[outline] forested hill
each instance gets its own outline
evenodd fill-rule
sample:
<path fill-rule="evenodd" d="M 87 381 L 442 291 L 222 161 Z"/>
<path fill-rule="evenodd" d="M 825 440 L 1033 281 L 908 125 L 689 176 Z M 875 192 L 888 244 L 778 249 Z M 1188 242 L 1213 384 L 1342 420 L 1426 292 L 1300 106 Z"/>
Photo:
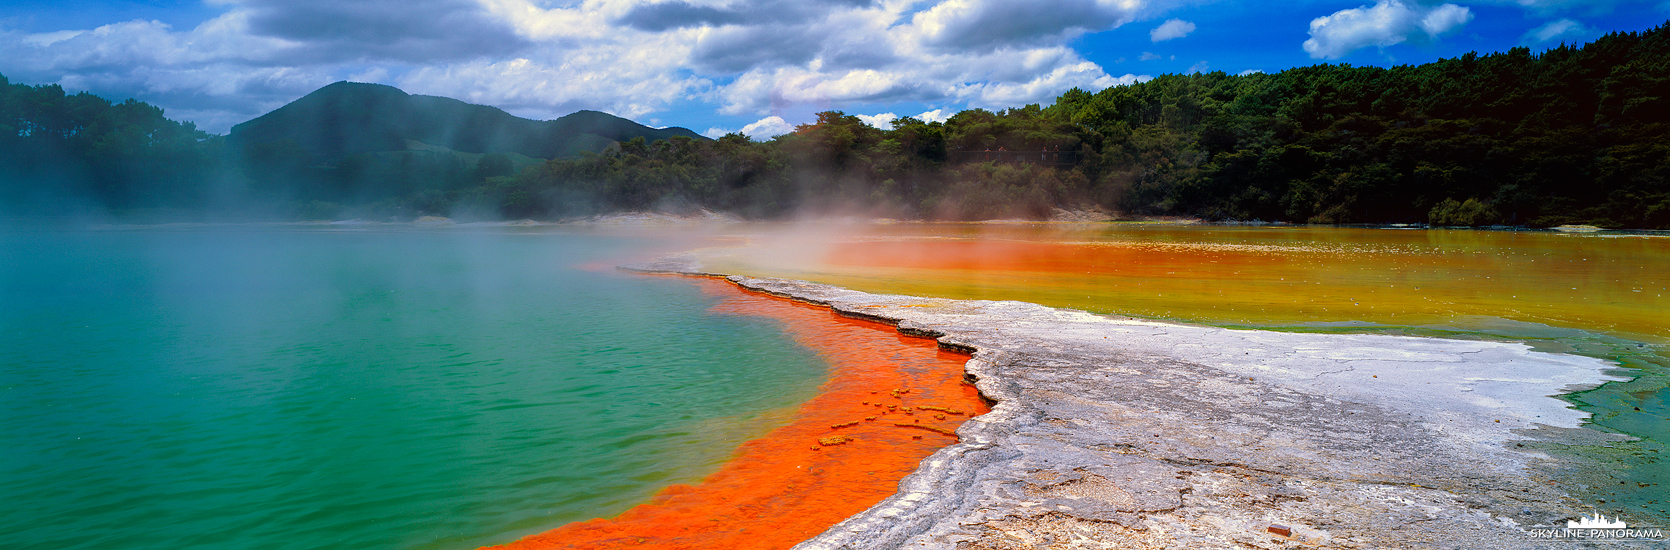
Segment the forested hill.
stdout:
<path fill-rule="evenodd" d="M 469 104 L 455 99 L 409 94 L 387 85 L 340 82 L 327 86 L 267 114 L 233 127 L 228 139 L 233 146 L 248 149 L 259 148 L 287 140 L 330 164 L 355 154 L 407 150 L 412 142 L 468 153 L 513 153 L 533 158 L 552 159 L 576 156 L 582 152 L 600 152 L 611 143 L 641 137 L 651 141 L 677 136 L 704 139 L 685 128 L 654 129 L 623 118 L 594 111 L 581 111 L 548 122 L 520 118 L 493 107 Z"/>
<path fill-rule="evenodd" d="M 674 128 L 671 138 L 602 114 L 584 112 L 551 122 L 522 121 L 501 111 L 372 85 L 336 84 L 218 138 L 163 117 L 160 109 L 130 100 L 117 105 L 88 94 L 66 95 L 57 86 L 24 86 L 0 80 L 0 215 L 59 196 L 79 196 L 98 209 L 187 208 L 213 212 L 236 203 L 303 218 L 451 216 L 550 218 L 628 209 L 706 207 L 759 218 L 827 214 L 923 219 L 979 219 L 1047 216 L 1053 207 L 1101 207 L 1128 214 L 1315 223 L 1410 223 L 1547 226 L 1578 223 L 1609 227 L 1670 229 L 1670 25 L 1642 32 L 1609 34 L 1585 46 L 1564 46 L 1536 54 L 1525 48 L 1389 68 L 1321 64 L 1269 74 L 1166 75 L 1143 83 L 1091 92 L 1071 90 L 1046 107 L 964 111 L 941 123 L 902 118 L 883 130 L 834 110 L 786 135 L 762 143 L 734 134 L 710 141 Z"/>
<path fill-rule="evenodd" d="M 259 118 L 235 126 L 230 136 L 209 135 L 189 123 L 165 119 L 162 109 L 131 99 L 116 104 L 89 93 L 67 94 L 58 85 L 17 85 L 0 75 L 0 215 L 142 214 L 148 218 L 333 217 L 345 215 L 407 216 L 424 210 L 407 205 L 479 187 L 489 178 L 507 176 L 546 160 L 602 151 L 625 139 L 705 139 L 683 128 L 654 129 L 605 113 L 584 110 L 552 121 L 523 120 L 498 109 L 439 97 L 411 95 L 389 86 L 337 82 Z"/>
<path fill-rule="evenodd" d="M 495 184 L 507 214 L 532 215 L 573 208 L 575 197 L 595 199 L 592 209 L 635 208 L 681 200 L 765 217 L 796 212 L 865 212 L 892 217 L 958 219 L 1045 215 L 1054 206 L 1099 205 L 1130 214 L 1199 216 L 1207 219 L 1335 223 L 1431 223 L 1445 225 L 1552 225 L 1580 223 L 1617 227 L 1670 229 L 1670 31 L 1664 26 L 1640 33 L 1613 33 L 1581 47 L 1568 45 L 1533 55 L 1527 48 L 1390 68 L 1318 65 L 1269 74 L 1166 75 L 1144 83 L 1090 92 L 1072 90 L 1047 107 L 963 111 L 942 124 L 899 118 L 890 130 L 875 129 L 839 112 L 821 113 L 819 122 L 765 144 L 750 143 L 736 136 L 704 143 L 674 141 L 544 166 Z"/>

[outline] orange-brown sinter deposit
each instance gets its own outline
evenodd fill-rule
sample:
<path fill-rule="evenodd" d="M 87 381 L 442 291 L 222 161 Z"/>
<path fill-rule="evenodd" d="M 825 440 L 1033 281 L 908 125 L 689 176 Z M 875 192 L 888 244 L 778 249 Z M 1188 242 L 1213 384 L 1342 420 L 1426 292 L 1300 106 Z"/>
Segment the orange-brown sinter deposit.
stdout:
<path fill-rule="evenodd" d="M 648 504 L 640 505 L 611 520 L 599 519 L 571 524 L 500 547 L 519 549 L 596 549 L 630 547 L 666 549 L 785 549 L 805 540 L 895 493 L 899 480 L 915 469 L 921 460 L 957 439 L 947 434 L 971 416 L 988 411 L 973 387 L 961 382 L 967 356 L 939 350 L 934 340 L 904 337 L 887 325 L 841 317 L 826 308 L 745 292 L 719 279 L 694 281 L 723 298 L 716 311 L 777 318 L 797 341 L 821 353 L 832 366 L 819 396 L 801 406 L 793 422 L 741 447 L 732 461 L 696 486 L 670 486 Z"/>
<path fill-rule="evenodd" d="M 1199 226 L 1121 224 L 1032 225 L 994 226 L 906 225 L 835 228 L 797 233 L 794 238 L 767 236 L 729 256 L 704 259 L 704 269 L 750 276 L 808 280 L 867 292 L 962 299 L 1014 300 L 1095 312 L 1243 327 L 1312 328 L 1343 323 L 1474 331 L 1483 329 L 1499 336 L 1546 340 L 1546 325 L 1594 331 L 1651 343 L 1670 343 L 1664 312 L 1670 310 L 1670 235 L 1461 230 L 1403 230 L 1366 228 Z"/>

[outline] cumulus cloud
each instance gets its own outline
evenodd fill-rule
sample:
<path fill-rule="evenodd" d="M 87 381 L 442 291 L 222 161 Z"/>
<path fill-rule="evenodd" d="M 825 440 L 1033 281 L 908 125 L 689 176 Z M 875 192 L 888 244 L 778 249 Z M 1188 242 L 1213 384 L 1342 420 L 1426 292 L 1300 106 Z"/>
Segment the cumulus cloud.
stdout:
<path fill-rule="evenodd" d="M 1452 4 L 1443 4 L 1429 11 L 1418 21 L 1417 26 L 1428 35 L 1434 38 L 1458 29 L 1473 19 L 1471 11 L 1467 8 Z"/>
<path fill-rule="evenodd" d="M 1042 103 L 1052 99 L 1063 91 L 1073 88 L 1095 90 L 1147 81 L 1151 76 L 1128 74 L 1118 77 L 1108 75 L 1087 61 L 1078 65 L 1059 67 L 1048 74 L 1027 82 L 983 82 L 969 85 L 958 92 L 970 106 L 996 109 L 1034 103 Z"/>
<path fill-rule="evenodd" d="M 794 132 L 795 127 L 778 116 L 770 116 L 744 126 L 740 133 L 756 139 L 768 139 Z"/>
<path fill-rule="evenodd" d="M 1185 74 L 1194 74 L 1207 72 L 1211 71 L 1209 62 L 1203 60 L 1194 64 L 1185 71 Z"/>
<path fill-rule="evenodd" d="M 80 36 L 86 32 L 81 30 L 68 30 L 66 31 L 61 31 L 31 34 L 23 36 L 20 40 L 24 43 L 32 46 L 41 47 L 46 47 L 59 42 Z"/>
<path fill-rule="evenodd" d="M 675 105 L 706 105 L 727 115 L 755 117 L 754 133 L 787 132 L 787 122 L 770 125 L 773 116 L 898 102 L 1000 108 L 1048 101 L 1071 87 L 1093 90 L 1147 78 L 1132 74 L 1112 75 L 1070 47 L 1072 37 L 1119 26 L 1164 11 L 1150 0 L 1066 0 L 1048 5 L 1012 0 L 597 0 L 561 2 L 527 0 L 207 0 L 225 12 L 188 30 L 153 21 L 118 22 L 95 28 L 28 34 L 0 30 L 0 72 L 20 82 L 55 83 L 117 97 L 139 97 L 219 132 L 338 79 L 393 84 L 414 93 L 438 95 L 498 106 L 521 116 L 550 119 L 578 109 L 594 109 L 634 118 L 663 112 Z M 1186 34 L 1193 25 L 1165 22 L 1160 29 Z"/>
<path fill-rule="evenodd" d="M 935 109 L 918 114 L 914 118 L 929 123 L 936 122 L 945 122 L 951 117 L 951 113 L 947 113 L 944 109 Z"/>
<path fill-rule="evenodd" d="M 738 130 L 734 130 L 718 127 L 712 127 L 701 133 L 705 136 L 714 139 L 733 133 L 740 133 L 754 141 L 766 141 L 782 135 L 791 133 L 795 130 L 795 126 L 779 116 L 773 115 L 749 124 Z"/>
<path fill-rule="evenodd" d="M 816 61 L 803 66 L 757 68 L 740 75 L 720 93 L 723 98 L 722 112 L 729 114 L 768 113 L 793 105 L 831 106 L 906 101 L 933 103 L 948 99 L 960 99 L 984 105 L 1015 101 L 1023 103 L 1042 101 L 1074 86 L 1098 90 L 1097 82 L 1109 76 L 1094 64 L 1085 61 L 1069 49 L 1059 47 L 1018 50 L 1001 50 L 978 55 L 901 52 L 901 60 L 871 68 L 827 67 Z"/>
<path fill-rule="evenodd" d="M 1559 19 L 1545 24 L 1526 32 L 1520 39 L 1520 44 L 1525 46 L 1546 48 L 1555 46 L 1561 43 L 1578 44 L 1591 40 L 1600 36 L 1600 32 L 1571 19 Z"/>
<path fill-rule="evenodd" d="M 524 58 L 501 61 L 484 61 L 415 69 L 394 80 L 395 84 L 409 92 L 457 98 L 474 103 L 494 105 L 516 114 L 532 118 L 548 119 L 581 109 L 599 109 L 632 119 L 658 111 L 672 102 L 710 86 L 704 79 L 679 75 L 650 66 L 623 66 L 617 71 L 599 70 L 611 59 L 577 56 L 568 64 Z"/>
<path fill-rule="evenodd" d="M 894 113 L 889 112 L 875 115 L 866 115 L 860 114 L 854 115 L 866 124 L 879 129 L 889 130 L 892 129 L 891 123 L 899 117 Z"/>
<path fill-rule="evenodd" d="M 1314 19 L 1310 24 L 1310 38 L 1303 43 L 1303 49 L 1314 59 L 1337 59 L 1368 46 L 1386 47 L 1414 39 L 1432 40 L 1459 29 L 1472 19 L 1473 15 L 1468 8 L 1452 4 L 1428 6 L 1406 0 L 1379 0 L 1375 5 L 1341 10 L 1332 14 Z"/>
<path fill-rule="evenodd" d="M 251 36 L 244 32 L 247 18 L 229 15 L 209 21 L 188 32 L 175 32 L 169 25 L 156 21 L 137 20 L 110 24 L 85 31 L 58 32 L 17 36 L 0 46 L 8 55 L 7 69 L 76 72 L 137 66 L 147 67 L 192 65 L 222 61 L 259 65 L 277 63 L 281 56 L 278 52 L 291 46 L 282 40 Z"/>
<path fill-rule="evenodd" d="M 1194 23 L 1178 19 L 1170 19 L 1150 31 L 1151 41 L 1156 43 L 1164 41 L 1183 37 L 1193 32 L 1197 28 Z"/>
<path fill-rule="evenodd" d="M 252 118 L 339 78 L 314 66 L 286 64 L 284 56 L 296 46 L 282 40 L 247 33 L 247 16 L 230 12 L 187 31 L 177 31 L 162 22 L 139 20 L 109 24 L 88 30 L 30 34 L 0 32 L 0 71 L 16 82 L 57 83 L 72 91 L 91 90 L 114 98 L 141 97 L 166 108 L 169 116 L 194 121 L 202 127 L 222 132 L 233 124 Z"/>
<path fill-rule="evenodd" d="M 188 29 L 145 19 L 39 33 L 7 32 L 0 21 L 0 71 L 17 82 L 58 83 L 73 91 L 89 90 L 112 97 L 138 97 L 218 132 L 336 80 L 383 82 L 412 91 L 498 106 L 521 116 L 550 119 L 580 108 L 639 118 L 673 109 L 713 110 L 752 121 L 750 134 L 776 135 L 793 129 L 786 120 L 822 109 L 888 110 L 901 103 L 943 106 L 917 118 L 940 121 L 962 107 L 1002 108 L 1047 101 L 1073 87 L 1091 90 L 1143 81 L 1147 75 L 1111 73 L 1073 49 L 1073 38 L 1143 20 L 1153 43 L 1190 36 L 1194 23 L 1164 17 L 1176 0 L 1064 0 L 1047 4 L 1017 0 L 280 0 L 204 0 L 221 14 Z M 1379 0 L 1314 19 L 1303 49 L 1315 58 L 1337 59 L 1365 47 L 1434 40 L 1465 26 L 1474 16 L 1468 8 L 1435 0 Z M 1530 13 L 1574 13 L 1608 9 L 1626 0 L 1472 0 L 1471 4 L 1516 5 Z M 1595 31 L 1570 19 L 1559 19 L 1525 33 L 1526 45 L 1579 41 Z M 1149 62 L 1169 57 L 1133 50 L 1128 57 Z"/>

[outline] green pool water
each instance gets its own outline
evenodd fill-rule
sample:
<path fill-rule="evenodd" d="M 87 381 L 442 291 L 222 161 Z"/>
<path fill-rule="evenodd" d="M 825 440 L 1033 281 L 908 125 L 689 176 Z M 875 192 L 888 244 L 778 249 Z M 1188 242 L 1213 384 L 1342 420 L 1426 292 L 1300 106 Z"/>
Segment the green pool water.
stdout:
<path fill-rule="evenodd" d="M 117 228 L 98 231 L 0 231 L 0 547 L 11 549 L 118 548 L 334 548 L 463 549 L 510 540 L 576 520 L 615 515 L 671 483 L 691 482 L 716 469 L 737 444 L 772 428 L 823 381 L 825 365 L 766 320 L 710 313 L 716 298 L 677 278 L 621 274 L 611 265 L 696 248 L 753 244 L 708 256 L 714 270 L 818 280 L 875 292 L 1031 301 L 1055 306 L 1236 327 L 1333 332 L 1372 332 L 1527 342 L 1540 349 L 1613 359 L 1631 379 L 1561 396 L 1592 415 L 1592 428 L 1640 438 L 1602 445 L 1548 446 L 1547 452 L 1598 462 L 1608 478 L 1562 480 L 1595 508 L 1638 524 L 1669 526 L 1670 380 L 1670 235 L 1177 226 L 1116 224 L 803 226 L 764 224 L 710 229 L 431 227 L 362 225 Z"/>
<path fill-rule="evenodd" d="M 716 468 L 739 443 L 772 427 L 821 383 L 826 366 L 765 320 L 710 313 L 716 298 L 677 278 L 628 275 L 606 268 L 613 263 L 703 245 L 700 235 L 495 227 L 432 229 L 392 226 L 270 226 L 2 232 L 0 241 L 0 546 L 9 549 L 463 549 L 510 540 L 572 521 L 617 514 L 671 483 L 694 481 Z"/>

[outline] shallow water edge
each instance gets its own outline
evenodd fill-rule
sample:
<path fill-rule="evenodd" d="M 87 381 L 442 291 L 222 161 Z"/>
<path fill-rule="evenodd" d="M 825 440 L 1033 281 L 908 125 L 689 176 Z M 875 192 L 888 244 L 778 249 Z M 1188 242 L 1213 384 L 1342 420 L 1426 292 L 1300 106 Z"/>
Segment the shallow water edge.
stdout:
<path fill-rule="evenodd" d="M 784 413 L 779 426 L 737 447 L 721 468 L 697 482 L 668 486 L 649 500 L 611 518 L 574 522 L 494 548 L 513 550 L 601 550 L 638 546 L 668 550 L 784 550 L 887 498 L 922 459 L 956 440 L 954 429 L 969 417 L 987 412 L 975 389 L 963 382 L 965 356 L 941 350 L 933 341 L 900 335 L 886 326 L 833 314 L 829 309 L 746 291 L 720 279 L 693 280 L 704 293 L 720 298 L 711 311 L 725 315 L 747 316 L 773 320 L 799 345 L 828 361 L 828 376 L 809 400 Z"/>
<path fill-rule="evenodd" d="M 1346 547 L 1463 546 L 1473 548 L 1537 548 L 1551 544 L 1534 533 L 1592 513 L 1569 484 L 1610 478 L 1597 466 L 1542 451 L 1580 439 L 1601 445 L 1621 437 L 1579 428 L 1585 414 L 1550 396 L 1616 380 L 1612 365 L 1599 359 L 1537 352 L 1523 344 L 1377 335 L 1306 334 L 1224 329 L 1105 316 L 1022 303 L 877 295 L 808 282 L 731 276 L 728 280 L 745 288 L 821 305 L 847 315 L 885 322 L 906 333 L 935 337 L 943 346 L 975 353 L 965 368 L 995 408 L 958 429 L 962 442 L 938 451 L 902 482 L 897 494 L 795 548 L 993 548 L 1063 543 L 1086 547 L 1282 546 L 1294 543 Z M 627 269 L 712 276 L 692 258 L 682 256 Z M 1662 526 L 1662 519 L 1641 515 L 1631 525 Z"/>

